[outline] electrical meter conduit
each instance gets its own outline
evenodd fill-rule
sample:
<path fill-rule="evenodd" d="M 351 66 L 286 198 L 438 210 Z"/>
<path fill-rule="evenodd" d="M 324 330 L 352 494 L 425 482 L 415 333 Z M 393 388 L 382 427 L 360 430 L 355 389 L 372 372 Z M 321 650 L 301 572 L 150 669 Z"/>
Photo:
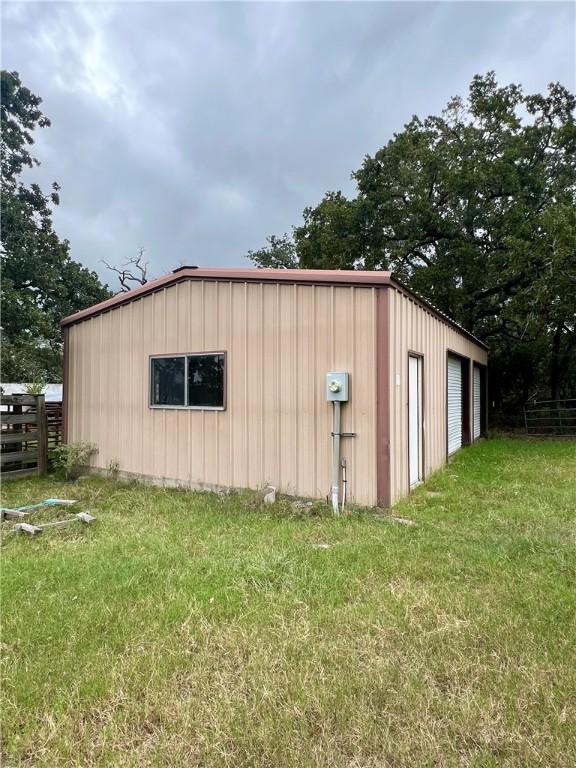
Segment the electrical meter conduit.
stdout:
<path fill-rule="evenodd" d="M 333 408 L 332 453 L 331 498 L 334 514 L 338 515 L 340 511 L 339 499 L 341 462 L 340 455 L 340 443 L 342 435 L 341 428 L 341 403 L 348 401 L 349 374 L 345 372 L 328 372 L 326 376 L 326 397 L 328 402 L 332 402 Z M 350 432 L 348 436 L 353 436 Z"/>
<path fill-rule="evenodd" d="M 332 445 L 333 449 L 332 462 L 332 475 L 331 498 L 333 510 L 336 515 L 340 513 L 339 506 L 339 492 L 340 470 L 340 450 L 341 428 L 341 402 L 338 400 L 333 400 L 333 422 Z"/>

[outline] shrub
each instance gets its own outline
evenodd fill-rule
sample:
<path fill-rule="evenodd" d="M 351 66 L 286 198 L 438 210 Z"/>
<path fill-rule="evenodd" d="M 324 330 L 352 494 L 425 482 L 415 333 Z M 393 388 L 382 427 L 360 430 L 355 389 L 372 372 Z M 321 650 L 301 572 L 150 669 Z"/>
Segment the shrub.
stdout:
<path fill-rule="evenodd" d="M 51 452 L 50 459 L 56 473 L 60 475 L 67 480 L 72 480 L 77 478 L 84 467 L 88 465 L 90 457 L 98 452 L 96 444 L 85 442 L 76 442 L 78 443 L 65 444 L 55 447 Z"/>
<path fill-rule="evenodd" d="M 35 376 L 34 381 L 24 384 L 24 390 L 26 394 L 33 395 L 40 395 L 45 393 L 47 383 L 46 378 L 39 375 L 40 376 Z"/>

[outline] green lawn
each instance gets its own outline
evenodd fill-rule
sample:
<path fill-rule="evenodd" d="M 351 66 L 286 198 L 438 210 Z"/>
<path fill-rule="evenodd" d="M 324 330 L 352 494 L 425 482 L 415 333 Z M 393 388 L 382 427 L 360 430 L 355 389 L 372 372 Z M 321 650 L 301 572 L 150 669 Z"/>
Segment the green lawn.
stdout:
<path fill-rule="evenodd" d="M 324 510 L 297 515 L 287 503 L 263 510 L 249 496 L 222 497 L 118 484 L 95 478 L 71 484 L 35 479 L 3 484 L 4 507 L 54 496 L 77 498 L 99 518 L 91 527 L 53 531 L 34 538 L 4 534 L 2 552 L 3 766 L 141 766 L 400 768 L 406 766 L 567 766 L 576 765 L 576 444 L 497 439 L 466 450 L 393 513 L 416 521 L 414 526 L 396 524 L 363 511 L 334 518 Z M 49 511 L 33 518 L 54 519 Z"/>

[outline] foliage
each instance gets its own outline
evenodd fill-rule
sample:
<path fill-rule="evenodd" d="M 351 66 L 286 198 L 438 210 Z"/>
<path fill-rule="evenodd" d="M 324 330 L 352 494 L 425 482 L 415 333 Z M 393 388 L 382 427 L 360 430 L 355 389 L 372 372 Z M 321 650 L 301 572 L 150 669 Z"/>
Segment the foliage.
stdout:
<path fill-rule="evenodd" d="M 498 86 L 494 73 L 473 78 L 467 99 L 453 98 L 439 117 L 414 118 L 354 174 L 358 195 L 351 201 L 339 192 L 328 192 L 318 206 L 304 210 L 304 222 L 277 248 L 270 237 L 268 247 L 248 254 L 259 267 L 288 254 L 287 267 L 349 269 L 388 269 L 491 346 L 491 399 L 525 401 L 529 395 L 560 397 L 576 390 L 576 137 L 574 96 L 558 83 L 550 84 L 547 94 L 525 95 L 519 85 Z"/>
<path fill-rule="evenodd" d="M 3 660 L 2 710 L 4 763 L 41 768 L 73 765 L 95 768 L 149 766 L 221 768 L 329 768 L 371 767 L 516 768 L 573 766 L 576 740 L 572 717 L 576 682 L 575 614 L 575 498 L 574 447 L 568 443 L 493 440 L 466 449 L 394 511 L 417 522 L 414 526 L 395 525 L 371 514 L 281 516 L 275 508 L 248 509 L 242 494 L 223 496 L 116 483 L 94 476 L 73 487 L 78 510 L 89 509 L 98 520 L 90 527 L 72 526 L 29 538 L 6 536 L 2 554 Z M 49 478 L 4 483 L 4 506 L 13 507 L 47 497 L 70 497 L 70 488 Z M 55 519 L 49 509 L 33 519 Z"/>
<path fill-rule="evenodd" d="M 50 451 L 50 463 L 55 472 L 66 480 L 72 480 L 77 478 L 85 467 L 88 466 L 90 457 L 98 452 L 96 445 L 88 442 L 75 442 L 77 443 L 62 444 L 55 447 Z"/>
<path fill-rule="evenodd" d="M 24 386 L 24 390 L 26 394 L 35 395 L 39 395 L 44 394 L 47 383 L 46 379 L 41 376 L 35 378 L 35 380 L 25 384 Z"/>
<path fill-rule="evenodd" d="M 295 244 L 286 233 L 282 236 L 268 236 L 267 241 L 268 245 L 264 248 L 258 251 L 249 251 L 248 256 L 251 259 L 261 268 L 278 268 L 285 269 L 299 267 Z"/>
<path fill-rule="evenodd" d="M 30 153 L 34 129 L 49 127 L 50 122 L 40 109 L 41 99 L 22 84 L 17 73 L 3 70 L 1 74 L 1 137 L 0 150 L 2 181 L 1 203 L 2 331 L 2 373 L 4 380 L 29 381 L 41 376 L 52 381 L 62 381 L 62 340 L 59 324 L 62 317 L 109 297 L 110 293 L 95 274 L 70 258 L 68 241 L 59 239 L 52 227 L 52 206 L 59 203 L 59 187 L 55 182 L 50 193 L 46 195 L 35 182 L 27 186 L 21 179 L 22 172 L 40 164 Z"/>

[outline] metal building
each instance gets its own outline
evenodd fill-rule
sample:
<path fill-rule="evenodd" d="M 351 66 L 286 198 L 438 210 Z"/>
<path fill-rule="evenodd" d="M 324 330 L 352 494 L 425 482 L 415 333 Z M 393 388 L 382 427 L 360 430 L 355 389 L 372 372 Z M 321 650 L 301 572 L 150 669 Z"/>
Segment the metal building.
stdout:
<path fill-rule="evenodd" d="M 486 347 L 447 317 L 393 279 L 388 272 L 231 269 L 182 268 L 127 293 L 123 293 L 63 320 L 65 347 L 64 410 L 66 441 L 90 441 L 99 447 L 91 465 L 100 470 L 117 461 L 121 474 L 157 483 L 204 489 L 259 488 L 269 484 L 288 494 L 317 498 L 332 496 L 334 505 L 346 499 L 356 504 L 390 506 L 445 463 L 451 454 L 481 436 L 486 426 Z"/>

